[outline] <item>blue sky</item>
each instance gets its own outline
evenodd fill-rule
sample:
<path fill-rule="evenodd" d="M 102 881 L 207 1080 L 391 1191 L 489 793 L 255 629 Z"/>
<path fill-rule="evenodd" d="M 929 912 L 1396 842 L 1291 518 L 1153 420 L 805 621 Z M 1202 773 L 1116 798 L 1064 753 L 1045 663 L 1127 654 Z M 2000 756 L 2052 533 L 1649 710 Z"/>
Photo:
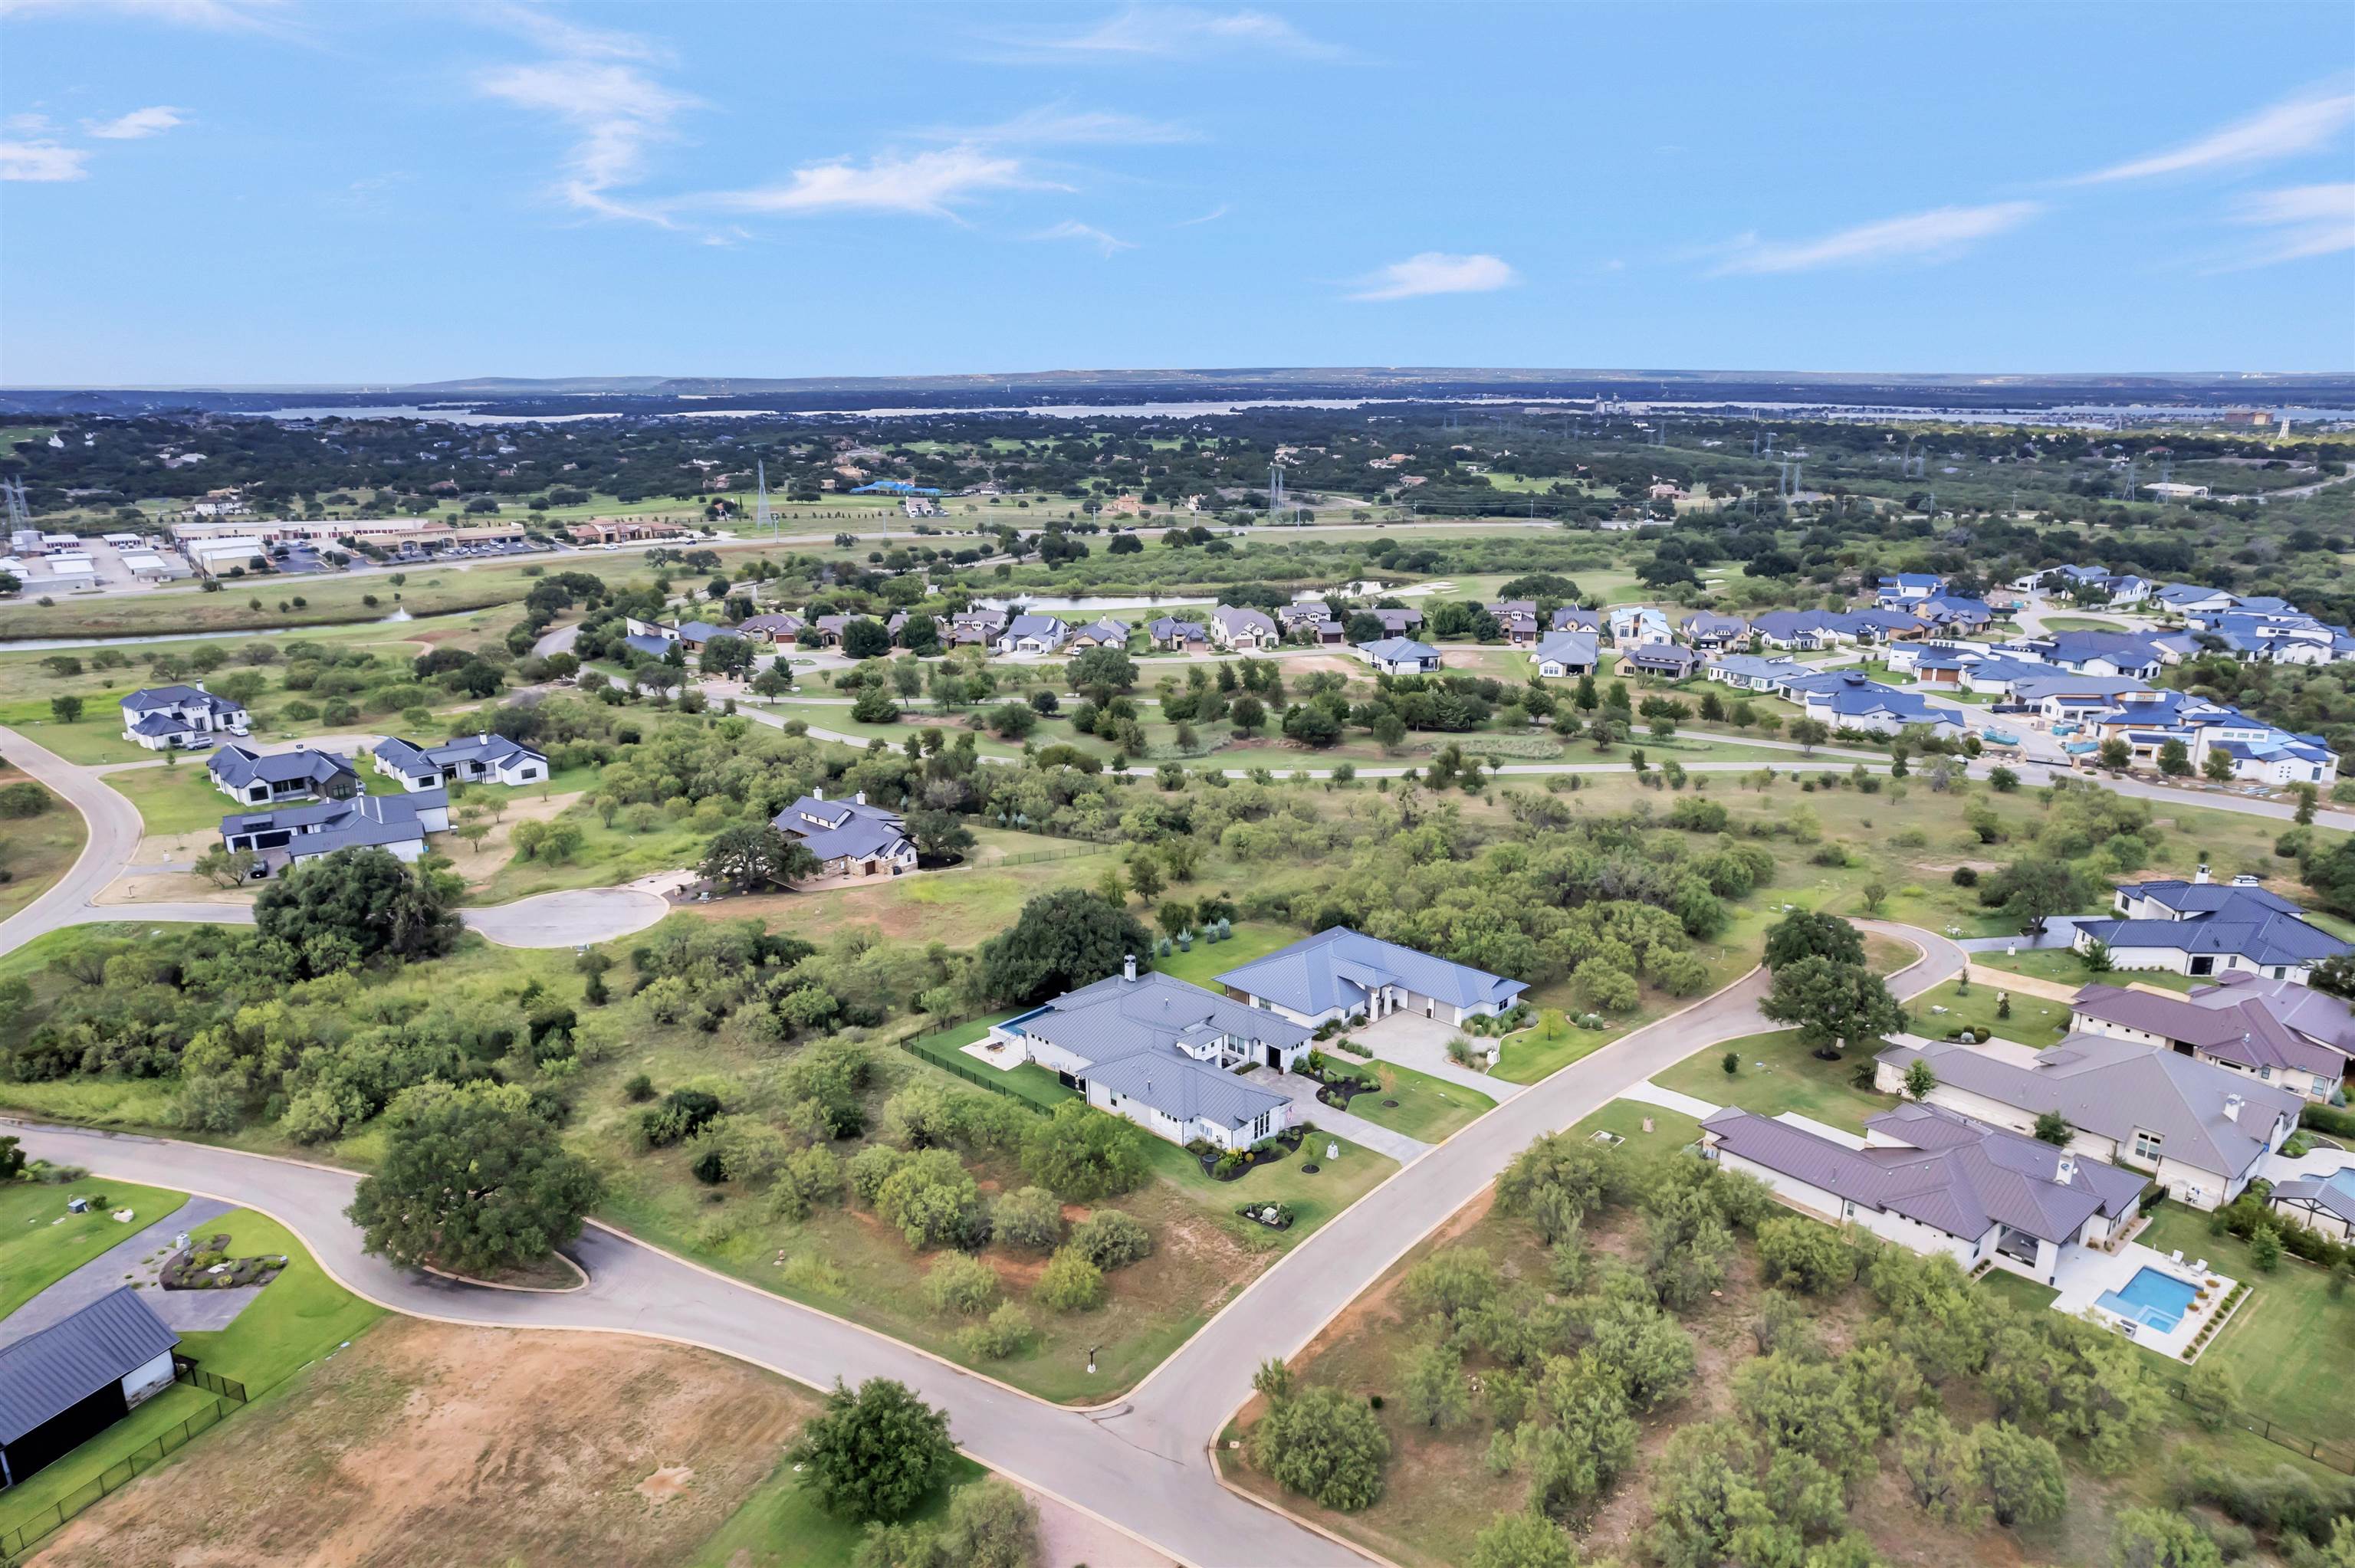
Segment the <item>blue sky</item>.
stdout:
<path fill-rule="evenodd" d="M 2355 369 L 2355 10 L 2342 5 L 1336 5 L 1296 6 L 316 4 L 297 0 L 0 0 L 0 381 L 9 384 L 370 383 L 491 375 L 877 375 L 1160 366 L 1405 365 L 1934 371 Z"/>

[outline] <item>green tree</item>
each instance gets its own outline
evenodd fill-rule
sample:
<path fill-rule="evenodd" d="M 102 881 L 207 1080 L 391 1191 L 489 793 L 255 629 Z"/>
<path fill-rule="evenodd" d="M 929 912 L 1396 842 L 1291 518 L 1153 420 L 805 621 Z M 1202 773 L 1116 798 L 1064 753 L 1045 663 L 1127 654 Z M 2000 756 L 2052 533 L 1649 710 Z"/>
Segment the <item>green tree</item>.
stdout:
<path fill-rule="evenodd" d="M 460 1086 L 430 1080 L 398 1094 L 385 1113 L 385 1150 L 378 1171 L 362 1179 L 346 1213 L 363 1230 L 366 1250 L 410 1268 L 432 1264 L 451 1272 L 479 1277 L 536 1261 L 580 1233 L 581 1217 L 600 1197 L 600 1183 L 592 1168 L 563 1148 L 553 1127 L 533 1109 L 524 1087 L 480 1081 Z"/>
<path fill-rule="evenodd" d="M 741 893 L 750 893 L 777 884 L 786 884 L 815 874 L 821 868 L 818 859 L 805 844 L 770 824 L 735 826 L 723 830 L 709 842 L 698 874 L 709 881 L 730 886 Z"/>
<path fill-rule="evenodd" d="M 2056 1109 L 2038 1113 L 2033 1129 L 2033 1136 L 2037 1139 L 2058 1147 L 2065 1147 L 2073 1139 L 2074 1130 L 2064 1116 Z"/>
<path fill-rule="evenodd" d="M 2055 857 L 2034 857 L 2014 861 L 1980 887 L 1981 904 L 2000 909 L 2005 916 L 2029 932 L 2041 935 L 2051 916 L 2071 912 L 2084 901 L 2085 894 L 2079 874 L 2067 862 Z"/>
<path fill-rule="evenodd" d="M 2200 769 L 2204 777 L 2213 783 L 2230 783 L 2235 776 L 2232 759 L 2229 754 L 2220 749 L 2211 748 L 2207 754 Z"/>
<path fill-rule="evenodd" d="M 1470 1568 L 1580 1568 L 1582 1559 L 1570 1536 L 1555 1522 L 1531 1511 L 1501 1514 L 1476 1538 L 1468 1562 Z"/>
<path fill-rule="evenodd" d="M 1470 1414 L 1470 1397 L 1463 1372 L 1461 1355 L 1454 1346 L 1441 1341 L 1414 1346 L 1402 1353 L 1398 1363 L 1403 1401 L 1410 1420 L 1431 1428 L 1457 1425 Z"/>
<path fill-rule="evenodd" d="M 892 700 L 890 689 L 882 684 L 868 684 L 861 689 L 851 709 L 851 716 L 854 721 L 866 724 L 885 725 L 896 722 L 900 711 Z"/>
<path fill-rule="evenodd" d="M 2187 749 L 2181 740 L 2170 737 L 2162 743 L 2158 754 L 2158 765 L 2162 774 L 2170 778 L 2182 778 L 2190 776 L 2193 770 Z"/>
<path fill-rule="evenodd" d="M 1804 717 L 1792 721 L 1789 728 L 1790 738 L 1801 746 L 1803 754 L 1811 754 L 1816 747 L 1823 744 L 1829 738 L 1831 731 L 1826 724 L 1817 719 Z"/>
<path fill-rule="evenodd" d="M 1800 909 L 1785 916 L 1769 927 L 1765 940 L 1763 963 L 1772 972 L 1803 958 L 1821 957 L 1841 964 L 1863 966 L 1865 955 L 1861 934 L 1853 924 L 1838 916 Z"/>
<path fill-rule="evenodd" d="M 940 1538 L 946 1563 L 960 1568 L 1032 1568 L 1039 1554 L 1037 1510 L 1019 1488 L 993 1478 L 959 1487 L 952 1496 Z"/>
<path fill-rule="evenodd" d="M 2223 1553 L 2213 1539 L 2192 1520 L 2167 1509 L 2138 1508 L 2124 1510 L 2112 1520 L 2109 1556 L 2110 1568 L 2222 1568 Z"/>
<path fill-rule="evenodd" d="M 1923 1100 L 1937 1086 L 1938 1081 L 1934 1070 L 1926 1059 L 1918 1057 L 1907 1065 L 1903 1080 L 1903 1087 L 1906 1094 L 1916 1101 Z"/>
<path fill-rule="evenodd" d="M 1817 956 L 1795 960 L 1774 973 L 1771 992 L 1759 1008 L 1768 1019 L 1797 1026 L 1800 1040 L 1822 1058 L 1837 1061 L 1844 1049 L 1903 1031 L 1908 1019 L 1881 980 L 1859 965 L 1838 963 Z"/>
<path fill-rule="evenodd" d="M 1001 1005 L 1024 1005 L 1120 973 L 1125 959 L 1134 955 L 1143 966 L 1150 961 L 1152 938 L 1135 916 L 1084 889 L 1068 888 L 1035 896 L 1025 905 L 1012 929 L 983 944 L 976 976 L 983 996 Z"/>
<path fill-rule="evenodd" d="M 1978 1486 L 1975 1447 L 1969 1436 L 1956 1428 L 1942 1413 L 1923 1407 L 1913 1412 L 1899 1430 L 1894 1457 L 1914 1503 L 1939 1522 L 1958 1529 L 1973 1529 L 1980 1510 L 1977 1497 Z"/>
<path fill-rule="evenodd" d="M 1085 649 L 1070 662 L 1069 677 L 1073 690 L 1092 694 L 1126 692 L 1135 686 L 1137 675 L 1136 664 L 1124 650 L 1111 647 Z"/>
<path fill-rule="evenodd" d="M 838 1380 L 823 1411 L 806 1424 L 787 1451 L 827 1510 L 858 1520 L 895 1521 L 917 1508 L 944 1479 L 955 1457 L 947 1418 L 894 1380 L 870 1379 L 853 1394 Z"/>
<path fill-rule="evenodd" d="M 2059 1517 L 2066 1504 L 2066 1479 L 2059 1452 L 2050 1440 L 2023 1431 L 2007 1422 L 1982 1423 L 1971 1435 L 1977 1471 L 1986 1488 L 1996 1520 L 2007 1528 L 2044 1523 Z"/>
<path fill-rule="evenodd" d="M 1381 1496 L 1384 1468 L 1391 1456 L 1391 1442 L 1365 1401 L 1331 1386 L 1318 1385 L 1280 1401 L 1252 1429 L 1246 1443 L 1252 1464 L 1282 1485 L 1337 1510 L 1354 1511 L 1369 1506 Z"/>
<path fill-rule="evenodd" d="M 76 694 L 60 694 L 51 697 L 49 705 L 53 718 L 59 724 L 70 725 L 79 722 L 86 705 L 83 697 Z"/>
<path fill-rule="evenodd" d="M 372 847 L 338 850 L 266 885 L 254 905 L 256 923 L 263 938 L 284 948 L 301 974 L 315 978 L 380 957 L 410 959 L 441 956 L 453 948 L 462 927 L 442 888 L 385 850 Z"/>
<path fill-rule="evenodd" d="M 1786 1282 L 1809 1294 L 1821 1294 L 1847 1283 L 1856 1275 L 1856 1254 L 1840 1234 L 1823 1223 L 1791 1214 L 1769 1219 L 1757 1227 L 1756 1243 L 1763 1277 L 1770 1284 Z"/>
<path fill-rule="evenodd" d="M 1131 1122 L 1071 1099 L 1060 1102 L 1049 1117 L 1034 1119 L 1023 1141 L 1021 1159 L 1026 1174 L 1068 1202 L 1088 1202 L 1138 1188 L 1150 1173 L 1141 1131 Z"/>

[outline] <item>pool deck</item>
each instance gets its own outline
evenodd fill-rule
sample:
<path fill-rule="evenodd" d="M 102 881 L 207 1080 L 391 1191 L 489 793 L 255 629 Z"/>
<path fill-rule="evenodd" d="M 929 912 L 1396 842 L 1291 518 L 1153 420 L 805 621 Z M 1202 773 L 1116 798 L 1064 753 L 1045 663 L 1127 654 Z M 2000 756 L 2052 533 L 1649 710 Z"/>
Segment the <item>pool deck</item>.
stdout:
<path fill-rule="evenodd" d="M 2086 1247 L 2072 1247 L 2063 1256 L 2055 1281 L 2058 1292 L 2051 1308 L 2073 1315 L 2087 1315 L 2105 1326 L 2128 1334 L 2137 1343 L 2179 1360 L 2199 1332 L 2221 1308 L 2237 1282 L 2212 1270 L 2195 1271 L 2193 1265 L 2205 1260 L 2195 1257 L 2181 1260 L 2131 1241 L 2111 1254 Z M 2135 1324 L 2099 1303 L 2104 1294 L 2123 1289 L 2145 1268 L 2198 1286 L 2207 1279 L 2219 1281 L 2204 1301 L 2192 1305 L 2174 1330 L 2164 1330 L 2147 1324 Z"/>

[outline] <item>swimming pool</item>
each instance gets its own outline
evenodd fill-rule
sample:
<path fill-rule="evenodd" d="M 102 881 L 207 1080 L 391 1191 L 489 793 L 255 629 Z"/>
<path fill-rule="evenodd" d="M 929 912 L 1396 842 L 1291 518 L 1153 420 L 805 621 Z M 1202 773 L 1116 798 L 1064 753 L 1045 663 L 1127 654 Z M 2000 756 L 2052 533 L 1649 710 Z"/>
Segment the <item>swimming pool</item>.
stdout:
<path fill-rule="evenodd" d="M 2179 1326 L 2198 1291 L 2195 1285 L 2146 1266 L 2137 1271 L 2122 1290 L 2104 1292 L 2097 1305 L 2126 1319 L 2164 1331 L 2171 1331 Z"/>

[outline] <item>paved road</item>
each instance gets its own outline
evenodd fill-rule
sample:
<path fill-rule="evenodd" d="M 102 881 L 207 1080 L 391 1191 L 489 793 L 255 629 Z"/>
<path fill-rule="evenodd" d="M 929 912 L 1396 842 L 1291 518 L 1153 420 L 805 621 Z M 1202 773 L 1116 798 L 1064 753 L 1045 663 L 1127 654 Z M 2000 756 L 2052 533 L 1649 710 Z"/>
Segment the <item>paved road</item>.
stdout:
<path fill-rule="evenodd" d="M 0 726 L 0 755 L 61 797 L 82 814 L 89 834 L 84 849 L 63 876 L 0 926 L 0 952 L 9 951 L 55 929 L 91 919 L 83 911 L 132 858 L 144 831 L 141 817 L 130 800 L 89 770 L 69 763 L 12 729 Z"/>
<path fill-rule="evenodd" d="M 1226 1492 L 1212 1477 L 1206 1446 L 1247 1395 L 1252 1370 L 1267 1356 L 1290 1357 L 1403 1254 L 1478 1193 L 1529 1139 L 1576 1121 L 1658 1070 L 1718 1040 L 1772 1027 L 1755 1010 L 1765 982 L 1756 972 L 1683 1012 L 1629 1034 L 1501 1105 L 1472 1134 L 1438 1145 L 1292 1251 L 1126 1398 L 1089 1412 L 1052 1406 L 850 1324 L 738 1283 L 597 1226 L 574 1249 L 591 1283 L 562 1296 L 499 1292 L 399 1270 L 361 1252 L 359 1235 L 341 1215 L 357 1180 L 349 1173 L 215 1148 L 87 1130 L 21 1127 L 29 1154 L 87 1166 L 109 1177 L 187 1190 L 267 1211 L 296 1232 L 335 1277 L 395 1310 L 464 1323 L 637 1333 L 709 1347 L 817 1386 L 879 1375 L 897 1377 L 950 1411 L 957 1438 L 981 1461 L 1111 1521 L 1194 1564 L 1355 1564 L 1359 1554 Z M 1891 979 L 1892 989 L 1908 995 L 1952 975 L 1964 962 L 1960 949 L 1927 931 L 1864 923 L 1916 943 L 1928 955 Z"/>

